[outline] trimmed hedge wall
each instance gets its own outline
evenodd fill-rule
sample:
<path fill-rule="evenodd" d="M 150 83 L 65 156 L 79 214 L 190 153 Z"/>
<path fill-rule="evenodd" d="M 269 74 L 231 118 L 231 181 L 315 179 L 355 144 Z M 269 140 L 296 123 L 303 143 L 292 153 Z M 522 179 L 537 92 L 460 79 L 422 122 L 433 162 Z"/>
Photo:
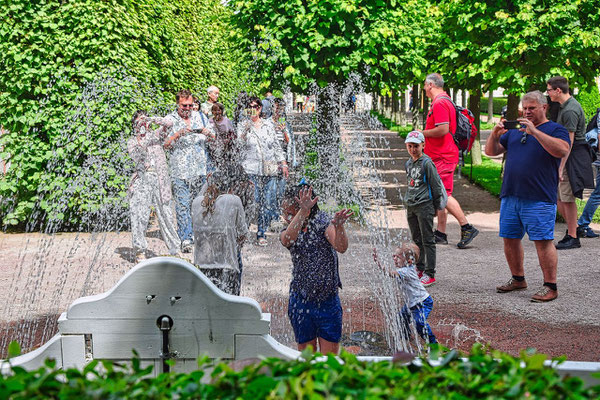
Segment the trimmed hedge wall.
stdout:
<path fill-rule="evenodd" d="M 507 106 L 507 97 L 494 97 L 493 100 L 493 113 L 496 114 L 500 114 L 502 109 L 506 104 Z M 480 102 L 481 112 L 482 115 L 487 115 L 488 107 L 488 97 L 482 97 Z"/>
<path fill-rule="evenodd" d="M 13 0 L 0 6 L 0 71 L 0 124 L 8 133 L 0 137 L 0 159 L 10 162 L 7 174 L 0 177 L 0 225 L 16 225 L 28 229 L 52 229 L 53 224 L 85 230 L 99 224 L 105 229 L 114 229 L 113 222 L 128 220 L 118 217 L 125 209 L 125 199 L 129 180 L 128 157 L 122 153 L 132 112 L 138 108 L 164 112 L 173 105 L 175 91 L 188 87 L 204 97 L 207 85 L 214 84 L 220 87 L 226 104 L 231 105 L 235 93 L 250 81 L 242 52 L 229 39 L 232 29 L 228 24 L 230 12 L 219 0 L 138 0 L 134 1 L 56 0 Z"/>

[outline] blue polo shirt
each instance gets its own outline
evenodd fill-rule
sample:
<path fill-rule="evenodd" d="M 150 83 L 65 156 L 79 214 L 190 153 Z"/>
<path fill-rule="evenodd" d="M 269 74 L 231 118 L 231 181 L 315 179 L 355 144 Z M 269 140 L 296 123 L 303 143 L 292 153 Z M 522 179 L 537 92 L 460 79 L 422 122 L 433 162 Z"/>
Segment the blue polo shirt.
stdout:
<path fill-rule="evenodd" d="M 338 260 L 337 253 L 325 236 L 325 231 L 329 225 L 332 217 L 319 210 L 309 222 L 306 231 L 302 230 L 297 239 L 289 248 L 293 264 L 292 279 L 289 291 L 295 293 L 307 300 L 317 302 L 326 300 L 337 293 L 338 289 L 341 285 L 338 269 Z"/>
<path fill-rule="evenodd" d="M 500 197 L 513 196 L 524 199 L 556 203 L 559 178 L 558 171 L 561 159 L 550 155 L 533 136 L 527 135 L 525 143 L 521 143 L 523 132 L 512 128 L 500 137 L 500 143 L 506 150 L 506 160 L 504 170 L 504 175 Z M 549 121 L 535 127 L 542 132 L 570 143 L 568 131 L 563 126 L 551 121 Z"/>

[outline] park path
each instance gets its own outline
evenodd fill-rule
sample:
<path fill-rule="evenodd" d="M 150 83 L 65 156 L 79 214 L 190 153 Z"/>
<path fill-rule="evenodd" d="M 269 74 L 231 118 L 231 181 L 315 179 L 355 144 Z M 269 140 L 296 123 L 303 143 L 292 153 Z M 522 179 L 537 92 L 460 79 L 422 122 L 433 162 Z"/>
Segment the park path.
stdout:
<path fill-rule="evenodd" d="M 453 218 L 449 218 L 448 230 L 450 245 L 438 246 L 438 283 L 429 289 L 436 303 L 430 319 L 443 344 L 465 350 L 475 340 L 492 343 L 497 348 L 517 354 L 519 349 L 533 347 L 552 355 L 567 354 L 570 359 L 600 362 L 600 316 L 597 311 L 600 289 L 598 255 L 600 251 L 600 240 L 585 240 L 581 249 L 559 253 L 559 299 L 547 304 L 532 304 L 528 300 L 542 282 L 533 244 L 524 240 L 526 271 L 530 289 L 514 294 L 496 294 L 494 287 L 509 278 L 498 230 L 499 200 L 461 178 L 457 178 L 455 194 L 470 220 L 482 232 L 466 250 L 454 247 L 459 238 L 459 226 Z M 56 330 L 55 317 L 80 296 L 101 293 L 109 289 L 133 266 L 130 233 L 100 233 L 20 234 L 0 234 L 0 313 L 4 325 L 0 327 L 0 340 L 27 329 L 32 343 L 38 345 L 48 339 Z M 244 272 L 242 294 L 259 300 L 265 312 L 272 312 L 272 331 L 277 340 L 292 346 L 293 337 L 286 315 L 291 266 L 289 252 L 280 245 L 274 232 L 269 232 L 267 248 L 249 242 L 243 248 Z M 373 294 L 371 247 L 369 233 L 356 223 L 348 227 L 351 246 L 340 258 L 340 273 L 344 287 L 340 293 L 344 310 L 344 334 L 363 329 L 382 331 L 384 322 Z M 386 194 L 386 202 L 378 205 L 388 212 L 391 230 L 406 228 L 398 190 L 405 180 L 403 164 L 407 156 L 402 139 L 393 132 L 375 129 L 370 125 L 350 119 L 343 123 L 344 143 L 363 137 Z M 157 256 L 167 251 L 154 226 L 147 234 L 150 248 Z M 565 225 L 557 224 L 556 235 L 561 236 Z M 365 185 L 365 180 L 354 176 L 359 185 Z"/>

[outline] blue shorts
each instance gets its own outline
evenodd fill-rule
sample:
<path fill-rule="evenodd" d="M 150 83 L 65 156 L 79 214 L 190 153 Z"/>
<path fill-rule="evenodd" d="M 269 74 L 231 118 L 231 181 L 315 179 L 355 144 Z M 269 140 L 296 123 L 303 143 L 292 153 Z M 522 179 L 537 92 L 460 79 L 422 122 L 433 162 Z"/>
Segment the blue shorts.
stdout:
<path fill-rule="evenodd" d="M 500 227 L 499 236 L 504 238 L 515 239 L 522 239 L 526 231 L 530 239 L 534 241 L 541 240 L 553 240 L 557 205 L 554 203 L 523 199 L 512 196 L 501 198 L 500 217 Z"/>
<path fill-rule="evenodd" d="M 314 302 L 306 300 L 296 293 L 290 292 L 288 308 L 288 316 L 294 331 L 296 342 L 300 344 L 308 342 L 318 337 L 322 338 L 330 342 L 338 343 L 341 339 L 342 329 L 342 309 L 339 297 L 337 293 L 326 300 L 319 302 Z"/>

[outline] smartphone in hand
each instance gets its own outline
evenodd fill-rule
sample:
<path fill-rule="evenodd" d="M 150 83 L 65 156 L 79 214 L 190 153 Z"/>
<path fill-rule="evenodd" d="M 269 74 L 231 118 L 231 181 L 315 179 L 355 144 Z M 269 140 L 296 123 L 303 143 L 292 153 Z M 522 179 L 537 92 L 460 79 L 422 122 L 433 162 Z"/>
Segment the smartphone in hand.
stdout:
<path fill-rule="evenodd" d="M 509 129 L 520 129 L 521 127 L 521 125 L 519 121 L 515 120 L 513 121 L 504 121 L 503 124 L 504 128 L 508 130 Z"/>

